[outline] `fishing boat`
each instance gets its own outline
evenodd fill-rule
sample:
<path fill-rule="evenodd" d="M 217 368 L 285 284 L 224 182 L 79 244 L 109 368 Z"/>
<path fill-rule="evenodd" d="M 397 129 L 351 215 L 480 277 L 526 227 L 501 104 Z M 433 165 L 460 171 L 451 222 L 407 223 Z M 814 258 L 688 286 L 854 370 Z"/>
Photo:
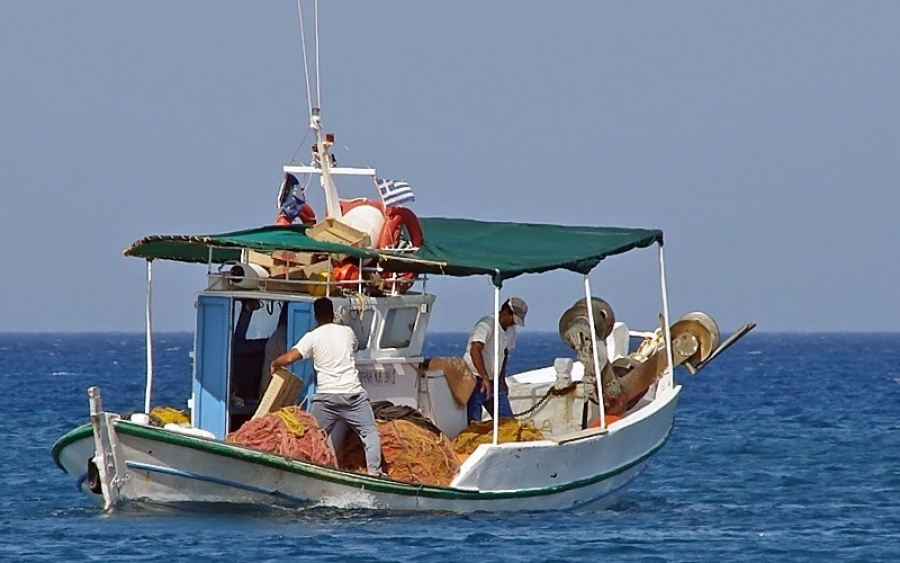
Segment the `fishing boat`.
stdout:
<path fill-rule="evenodd" d="M 694 311 L 672 323 L 668 308 L 662 230 L 484 221 L 464 218 L 419 217 L 377 188 L 378 198 L 341 200 L 337 183 L 349 177 L 371 179 L 375 188 L 388 186 L 371 167 L 337 167 L 332 155 L 334 136 L 325 132 L 319 108 L 310 105 L 310 126 L 315 139 L 309 162 L 285 165 L 280 204 L 288 200 L 292 187 L 319 184 L 324 192 L 324 219 L 319 222 L 306 201 L 295 201 L 301 223 L 280 214 L 280 224 L 221 234 L 148 236 L 127 247 L 124 255 L 146 260 L 146 387 L 143 407 L 127 415 L 105 411 L 100 388 L 88 388 L 89 421 L 60 437 L 52 447 L 53 459 L 82 493 L 108 511 L 135 504 L 189 504 L 222 503 L 305 507 L 327 505 L 430 511 L 527 511 L 609 506 L 617 501 L 670 437 L 681 387 L 674 380 L 674 367 L 683 366 L 694 374 L 753 327 L 747 324 L 722 343 L 717 325 L 709 315 Z M 469 425 L 465 408 L 454 396 L 450 374 L 422 354 L 429 320 L 439 301 L 427 288 L 430 277 L 487 276 L 493 284 L 495 331 L 499 331 L 503 282 L 522 275 L 536 275 L 564 269 L 581 278 L 584 291 L 560 317 L 559 333 L 575 357 L 547 358 L 547 367 L 506 377 L 516 417 L 541 430 L 540 440 L 502 441 L 499 421 L 494 418 L 489 439 L 461 461 L 449 485 L 430 485 L 365 474 L 243 446 L 227 438 L 271 405 L 273 384 L 264 385 L 266 345 L 276 339 L 283 350 L 315 326 L 312 303 L 324 294 L 334 302 L 336 321 L 352 327 L 360 344 L 355 361 L 370 399 L 413 408 L 452 440 Z M 157 260 L 206 264 L 206 283 L 196 297 L 196 320 L 190 397 L 185 397 L 189 423 L 153 424 L 152 267 Z M 654 246 L 660 274 L 659 327 L 645 332 L 630 331 L 607 302 L 592 295 L 589 273 L 608 258 Z M 302 404 L 316 391 L 312 361 L 302 360 L 289 369 L 300 384 L 286 391 L 290 404 Z M 495 378 L 493 394 L 496 412 L 500 378 Z M 502 351 L 494 348 L 496 366 Z"/>

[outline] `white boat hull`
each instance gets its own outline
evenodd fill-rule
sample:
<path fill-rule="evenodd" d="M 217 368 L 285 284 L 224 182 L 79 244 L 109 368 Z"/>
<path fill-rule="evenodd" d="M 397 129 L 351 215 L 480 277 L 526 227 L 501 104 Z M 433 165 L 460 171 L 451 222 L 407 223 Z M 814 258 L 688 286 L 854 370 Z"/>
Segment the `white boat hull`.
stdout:
<path fill-rule="evenodd" d="M 666 441 L 671 431 L 679 387 L 660 394 L 657 400 L 606 430 L 589 430 L 550 440 L 482 446 L 466 461 L 450 487 L 433 487 L 381 479 L 320 466 L 209 439 L 200 438 L 116 419 L 114 425 L 127 474 L 118 489 L 117 505 L 135 502 L 168 503 L 222 503 L 295 506 L 327 506 L 405 510 L 452 511 L 456 512 L 560 510 L 590 506 L 602 509 L 622 499 L 629 485 Z M 90 491 L 86 468 L 95 451 L 93 430 L 89 424 L 70 432 L 55 444 L 52 452 L 58 464 L 75 479 L 80 490 L 103 506 L 104 496 Z"/>

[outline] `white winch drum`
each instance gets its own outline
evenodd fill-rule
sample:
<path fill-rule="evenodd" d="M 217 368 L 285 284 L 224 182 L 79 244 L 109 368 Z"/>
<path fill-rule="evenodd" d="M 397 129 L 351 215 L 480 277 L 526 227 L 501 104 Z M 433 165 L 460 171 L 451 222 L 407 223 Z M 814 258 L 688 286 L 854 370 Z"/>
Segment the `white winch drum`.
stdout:
<path fill-rule="evenodd" d="M 230 282 L 233 286 L 244 288 L 258 288 L 260 278 L 269 278 L 269 273 L 265 268 L 259 265 L 250 263 L 236 263 L 231 265 L 228 273 L 231 277 Z"/>

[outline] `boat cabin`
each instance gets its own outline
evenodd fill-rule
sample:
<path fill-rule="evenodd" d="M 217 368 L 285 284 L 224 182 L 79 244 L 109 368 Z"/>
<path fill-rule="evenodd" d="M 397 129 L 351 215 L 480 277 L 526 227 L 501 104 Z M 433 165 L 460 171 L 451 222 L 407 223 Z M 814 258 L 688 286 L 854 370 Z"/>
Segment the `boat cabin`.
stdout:
<path fill-rule="evenodd" d="M 192 426 L 211 432 L 218 440 L 236 430 L 254 415 L 267 388 L 268 363 L 299 340 L 302 335 L 316 326 L 313 311 L 315 295 L 229 288 L 228 284 L 216 283 L 198 296 L 191 400 Z M 422 410 L 445 432 L 453 436 L 466 426 L 465 411 L 454 404 L 447 385 L 436 380 L 444 377 L 439 373 L 429 373 L 420 381 L 419 374 L 426 331 L 435 297 L 423 292 L 379 297 L 356 294 L 331 296 L 335 311 L 335 321 L 352 327 L 360 344 L 356 359 L 361 381 L 372 401 L 386 400 Z M 303 381 L 296 401 L 302 404 L 315 390 L 315 374 L 311 360 L 305 359 L 290 366 L 290 371 Z"/>

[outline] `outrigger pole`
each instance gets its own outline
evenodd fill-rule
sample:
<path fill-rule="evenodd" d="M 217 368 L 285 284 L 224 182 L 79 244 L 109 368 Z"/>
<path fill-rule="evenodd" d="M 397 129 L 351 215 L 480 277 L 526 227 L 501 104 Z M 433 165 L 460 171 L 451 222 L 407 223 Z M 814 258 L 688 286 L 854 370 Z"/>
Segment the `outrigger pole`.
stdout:
<path fill-rule="evenodd" d="M 147 281 L 146 308 L 145 316 L 146 320 L 146 382 L 144 412 L 150 414 L 153 377 L 152 331 L 152 260 L 146 260 L 146 277 Z"/>

